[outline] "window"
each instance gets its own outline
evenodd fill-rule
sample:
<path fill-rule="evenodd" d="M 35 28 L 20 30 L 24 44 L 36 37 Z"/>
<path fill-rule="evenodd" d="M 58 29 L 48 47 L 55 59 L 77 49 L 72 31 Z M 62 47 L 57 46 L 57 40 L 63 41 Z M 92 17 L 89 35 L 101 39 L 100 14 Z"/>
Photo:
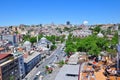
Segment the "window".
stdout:
<path fill-rule="evenodd" d="M 20 57 L 20 61 L 23 61 L 22 57 L 21 59 Z"/>
<path fill-rule="evenodd" d="M 68 76 L 75 77 L 79 75 L 77 74 L 66 74 L 66 76 Z"/>
<path fill-rule="evenodd" d="M 22 62 L 19 63 L 22 64 Z"/>
<path fill-rule="evenodd" d="M 20 70 L 23 71 L 23 69 Z"/>

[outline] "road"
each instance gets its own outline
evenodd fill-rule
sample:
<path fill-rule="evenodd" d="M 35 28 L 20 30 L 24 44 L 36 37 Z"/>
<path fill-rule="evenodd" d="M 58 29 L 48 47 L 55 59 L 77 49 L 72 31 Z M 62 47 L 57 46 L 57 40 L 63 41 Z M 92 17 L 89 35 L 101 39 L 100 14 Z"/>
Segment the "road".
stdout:
<path fill-rule="evenodd" d="M 42 61 L 38 64 L 40 64 L 39 67 L 34 67 L 28 74 L 25 78 L 24 80 L 34 80 L 36 76 L 34 75 L 39 71 L 41 71 L 44 77 L 46 75 L 45 72 L 45 66 L 53 63 L 56 61 L 56 55 L 57 55 L 59 60 L 60 60 L 63 54 L 62 51 L 63 46 L 64 48 L 64 44 L 62 44 L 58 46 L 58 47 L 50 56 L 43 60 L 43 63 Z"/>

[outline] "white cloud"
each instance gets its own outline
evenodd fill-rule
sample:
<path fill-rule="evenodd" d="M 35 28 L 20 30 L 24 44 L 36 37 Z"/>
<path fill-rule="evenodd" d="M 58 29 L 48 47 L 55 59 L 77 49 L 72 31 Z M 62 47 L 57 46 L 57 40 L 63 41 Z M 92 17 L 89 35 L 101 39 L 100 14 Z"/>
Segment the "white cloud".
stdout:
<path fill-rule="evenodd" d="M 86 25 L 88 24 L 88 21 L 84 21 L 83 24 Z"/>

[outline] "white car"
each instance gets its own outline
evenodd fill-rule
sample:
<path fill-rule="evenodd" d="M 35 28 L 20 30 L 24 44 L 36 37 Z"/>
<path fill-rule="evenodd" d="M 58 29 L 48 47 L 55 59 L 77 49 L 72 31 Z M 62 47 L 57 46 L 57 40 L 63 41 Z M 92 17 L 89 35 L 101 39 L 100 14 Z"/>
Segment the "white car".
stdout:
<path fill-rule="evenodd" d="M 41 72 L 40 70 L 39 72 L 37 72 L 36 76 L 40 76 Z"/>

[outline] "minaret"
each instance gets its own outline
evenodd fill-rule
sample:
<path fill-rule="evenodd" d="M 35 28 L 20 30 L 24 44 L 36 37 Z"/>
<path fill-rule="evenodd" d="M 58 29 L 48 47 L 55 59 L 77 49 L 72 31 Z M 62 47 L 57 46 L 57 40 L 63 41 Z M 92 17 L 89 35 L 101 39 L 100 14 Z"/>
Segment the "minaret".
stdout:
<path fill-rule="evenodd" d="M 38 34 L 37 36 L 37 44 L 38 42 Z"/>
<path fill-rule="evenodd" d="M 36 38 L 38 44 L 38 33 L 36 33 Z"/>

